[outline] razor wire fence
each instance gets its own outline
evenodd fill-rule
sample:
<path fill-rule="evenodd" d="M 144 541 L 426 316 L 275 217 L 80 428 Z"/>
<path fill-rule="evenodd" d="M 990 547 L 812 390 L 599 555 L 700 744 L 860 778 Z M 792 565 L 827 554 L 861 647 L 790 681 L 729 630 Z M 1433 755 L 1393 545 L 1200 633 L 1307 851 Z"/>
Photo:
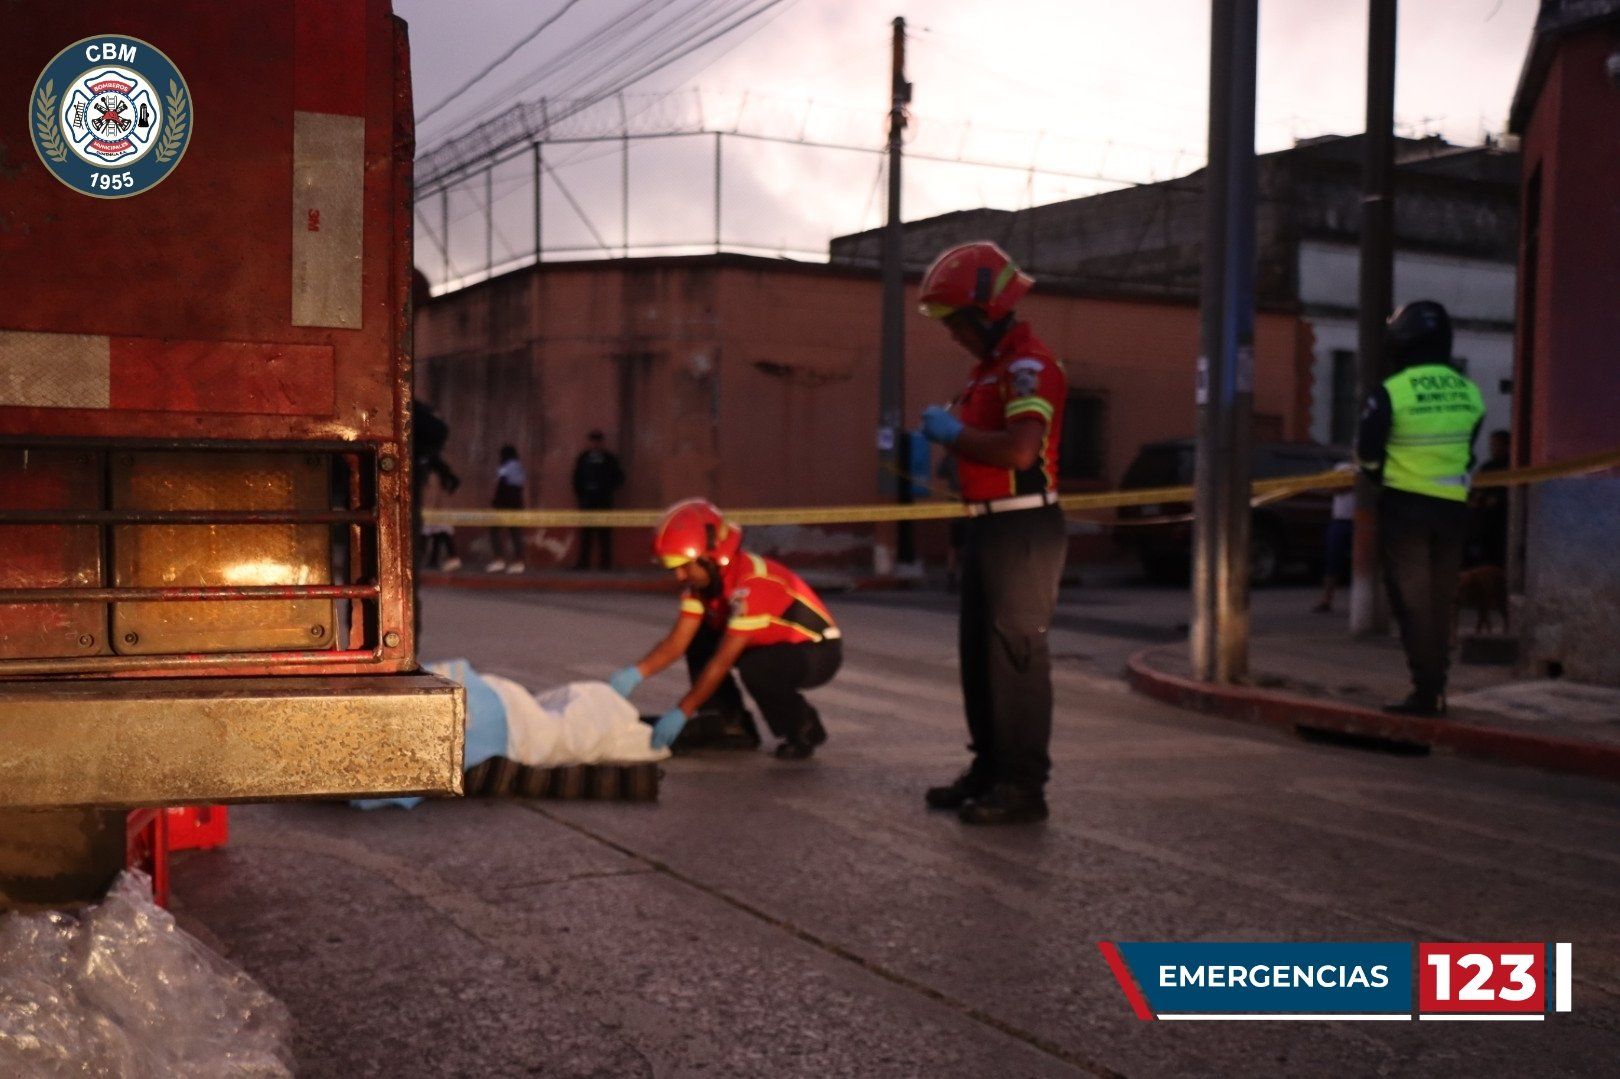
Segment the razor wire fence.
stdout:
<path fill-rule="evenodd" d="M 736 252 L 826 261 L 830 238 L 878 227 L 884 219 L 884 111 L 747 94 L 722 95 L 691 90 L 657 95 L 625 95 L 589 104 L 541 99 L 516 105 L 489 121 L 421 149 L 415 162 L 417 261 L 436 294 L 543 261 Z M 1051 136 L 911 117 L 903 176 L 905 217 L 910 220 L 975 207 L 1016 209 L 1174 176 L 1202 163 L 1181 149 L 1124 143 L 1086 143 Z"/>

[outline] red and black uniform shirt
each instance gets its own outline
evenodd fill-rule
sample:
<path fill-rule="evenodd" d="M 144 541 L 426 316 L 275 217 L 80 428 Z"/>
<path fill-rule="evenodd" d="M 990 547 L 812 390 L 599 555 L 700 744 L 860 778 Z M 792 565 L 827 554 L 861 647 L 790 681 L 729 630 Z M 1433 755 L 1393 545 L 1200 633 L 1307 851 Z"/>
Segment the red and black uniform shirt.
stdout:
<path fill-rule="evenodd" d="M 681 617 L 700 619 L 714 631 L 747 636 L 747 649 L 777 644 L 817 643 L 841 636 L 829 612 L 814 591 L 793 572 L 773 560 L 743 551 L 720 571 L 720 589 L 700 594 L 688 588 L 681 594 Z"/>
<path fill-rule="evenodd" d="M 958 478 L 963 501 L 980 502 L 1057 490 L 1059 451 L 1068 380 L 1061 364 L 1025 323 L 1016 323 L 1003 335 L 992 356 L 975 367 L 958 402 L 957 415 L 966 425 L 986 431 L 1005 431 L 1010 420 L 1031 417 L 1044 421 L 1045 431 L 1039 456 L 1032 467 L 1022 470 L 1000 468 L 958 456 Z"/>

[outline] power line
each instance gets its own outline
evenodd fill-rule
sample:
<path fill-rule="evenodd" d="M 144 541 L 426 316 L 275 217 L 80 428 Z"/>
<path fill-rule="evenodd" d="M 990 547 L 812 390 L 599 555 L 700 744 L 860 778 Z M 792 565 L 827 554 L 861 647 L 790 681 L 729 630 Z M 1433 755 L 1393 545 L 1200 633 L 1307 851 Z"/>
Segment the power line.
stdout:
<path fill-rule="evenodd" d="M 546 98 L 541 98 L 541 126 L 546 128 L 558 121 L 572 117 L 721 38 L 785 2 L 781 0 L 766 0 L 745 11 L 754 0 L 741 0 L 665 47 L 660 39 L 669 29 L 663 26 L 629 46 L 630 55 L 638 53 L 651 42 L 667 50 L 657 62 L 625 72 L 622 64 L 604 80 L 584 91 L 583 96 L 565 101 L 554 115 L 545 109 Z M 533 103 L 524 103 L 459 135 L 441 141 L 418 160 L 431 176 L 454 169 L 455 165 L 437 166 L 437 162 L 462 157 L 464 161 L 495 154 L 513 145 L 536 138 L 541 132 L 533 123 Z M 582 86 L 592 75 L 574 81 L 564 90 L 565 94 Z"/>
<path fill-rule="evenodd" d="M 688 75 L 688 79 L 694 78 L 724 57 L 768 27 L 789 11 L 800 0 L 787 0 L 787 6 L 782 8 L 774 15 L 745 34 L 733 41 L 713 56 L 700 67 Z M 645 105 L 630 115 L 630 119 L 636 119 L 640 117 L 660 102 L 673 95 L 673 91 L 667 95 L 651 95 Z M 575 158 L 566 158 L 563 164 L 571 163 Z"/>
<path fill-rule="evenodd" d="M 641 0 L 636 5 L 618 16 L 609 19 L 559 53 L 549 56 L 537 66 L 502 87 L 456 121 L 456 127 L 464 127 L 479 119 L 523 89 L 538 90 L 542 82 L 576 64 L 589 61 L 607 45 L 652 22 L 676 0 Z M 675 26 L 701 8 L 708 0 L 701 0 L 697 5 L 674 16 L 665 26 Z M 453 132 L 441 142 L 455 137 Z"/>
<path fill-rule="evenodd" d="M 658 62 L 624 74 L 616 72 L 586 92 L 584 98 L 574 106 L 581 109 L 612 96 L 703 47 L 715 41 L 784 2 L 784 0 L 766 0 L 751 11 L 743 11 L 751 0 L 742 0 L 668 47 L 679 51 L 664 55 Z M 692 42 L 698 35 L 710 30 L 740 12 L 744 13 L 700 39 Z M 580 86 L 585 80 L 577 80 L 574 86 Z"/>
<path fill-rule="evenodd" d="M 564 16 L 580 0 L 564 0 L 562 7 L 484 68 L 451 94 L 417 119 L 417 123 L 422 123 L 470 89 L 548 28 Z"/>

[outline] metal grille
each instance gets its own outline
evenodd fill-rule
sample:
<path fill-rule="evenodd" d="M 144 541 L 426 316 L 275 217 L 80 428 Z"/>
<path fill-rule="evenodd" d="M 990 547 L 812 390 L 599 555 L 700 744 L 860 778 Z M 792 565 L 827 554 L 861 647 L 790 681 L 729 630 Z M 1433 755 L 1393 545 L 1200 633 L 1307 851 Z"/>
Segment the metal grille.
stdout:
<path fill-rule="evenodd" d="M 255 673 L 308 673 L 381 661 L 378 456 L 370 447 L 342 444 L 73 443 L 0 439 L 0 676 L 186 674 L 220 667 Z"/>

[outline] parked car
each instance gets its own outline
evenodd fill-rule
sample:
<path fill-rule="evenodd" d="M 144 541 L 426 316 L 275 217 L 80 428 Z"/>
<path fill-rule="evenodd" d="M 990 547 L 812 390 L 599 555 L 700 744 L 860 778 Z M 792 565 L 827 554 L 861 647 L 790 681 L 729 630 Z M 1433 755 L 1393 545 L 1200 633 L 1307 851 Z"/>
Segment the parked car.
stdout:
<path fill-rule="evenodd" d="M 1325 531 L 1331 516 L 1331 492 L 1311 491 L 1253 509 L 1251 522 L 1251 582 L 1256 585 L 1274 584 L 1290 570 L 1308 568 L 1313 580 L 1321 575 Z M 1149 579 L 1166 582 L 1184 582 L 1191 572 L 1192 524 L 1185 520 L 1162 524 L 1136 523 L 1157 517 L 1179 518 L 1192 514 L 1189 502 L 1168 502 L 1119 508 L 1117 534 L 1121 544 L 1136 552 Z M 1191 438 L 1144 444 L 1122 478 L 1122 490 L 1191 485 L 1194 477 L 1195 443 Z M 1252 477 L 1257 480 L 1327 472 L 1348 458 L 1346 451 L 1313 443 L 1261 443 L 1253 447 Z"/>

